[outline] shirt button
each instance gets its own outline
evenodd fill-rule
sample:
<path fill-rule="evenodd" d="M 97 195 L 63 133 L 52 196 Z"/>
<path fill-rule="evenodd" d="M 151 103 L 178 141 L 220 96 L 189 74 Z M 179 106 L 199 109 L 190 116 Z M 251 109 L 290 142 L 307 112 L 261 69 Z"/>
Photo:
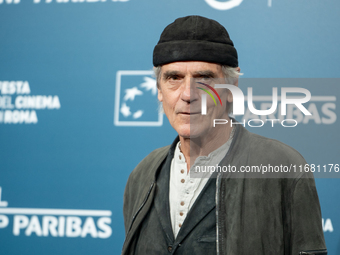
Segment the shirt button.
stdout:
<path fill-rule="evenodd" d="M 179 157 L 180 161 L 182 158 L 180 154 Z"/>
<path fill-rule="evenodd" d="M 168 246 L 168 251 L 171 252 L 172 252 L 172 246 Z"/>
<path fill-rule="evenodd" d="M 181 225 L 183 224 L 179 223 L 179 227 L 183 226 Z"/>
<path fill-rule="evenodd" d="M 183 207 L 185 203 L 184 202 L 183 200 L 180 204 L 181 204 Z"/>
<path fill-rule="evenodd" d="M 181 182 L 184 183 L 186 181 L 183 179 L 181 179 Z"/>
<path fill-rule="evenodd" d="M 189 194 L 189 190 L 185 190 L 186 194 Z"/>
<path fill-rule="evenodd" d="M 183 212 L 180 212 L 180 216 L 183 216 Z"/>
<path fill-rule="evenodd" d="M 182 169 L 181 171 L 182 175 L 184 173 L 184 169 Z"/>

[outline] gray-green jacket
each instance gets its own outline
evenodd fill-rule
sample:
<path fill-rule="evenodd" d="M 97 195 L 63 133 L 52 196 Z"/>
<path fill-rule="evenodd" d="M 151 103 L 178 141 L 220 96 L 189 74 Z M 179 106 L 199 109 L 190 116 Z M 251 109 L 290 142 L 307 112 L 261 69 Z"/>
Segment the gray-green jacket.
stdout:
<path fill-rule="evenodd" d="M 239 173 L 235 175 L 228 173 L 218 173 L 216 181 L 216 220 L 217 227 L 216 242 L 218 255 L 270 255 L 327 254 L 322 228 L 321 212 L 313 174 L 297 171 L 292 178 L 250 178 L 247 173 Z M 136 242 L 136 238 L 139 227 L 151 206 L 155 193 L 156 174 L 168 154 L 169 146 L 154 151 L 141 161 L 130 175 L 125 189 L 123 211 L 126 234 L 126 238 L 123 246 L 122 255 L 133 255 Z M 219 165 L 223 166 L 231 165 L 239 169 L 243 166 L 279 166 L 296 167 L 307 164 L 303 157 L 295 150 L 281 142 L 263 137 L 249 132 L 242 125 L 237 125 L 232 144 L 226 156 Z M 260 174 L 254 177 L 264 177 Z"/>

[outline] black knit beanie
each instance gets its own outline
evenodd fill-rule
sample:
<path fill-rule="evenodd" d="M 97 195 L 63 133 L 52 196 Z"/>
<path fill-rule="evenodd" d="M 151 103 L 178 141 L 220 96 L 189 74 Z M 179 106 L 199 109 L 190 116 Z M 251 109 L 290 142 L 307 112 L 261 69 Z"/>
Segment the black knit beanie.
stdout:
<path fill-rule="evenodd" d="M 173 62 L 182 61 L 202 61 L 216 63 L 233 67 L 238 67 L 238 55 L 233 43 L 231 40 L 227 31 L 221 24 L 214 20 L 199 16 L 186 16 L 188 17 L 179 18 L 165 28 L 160 37 L 159 43 L 155 46 L 153 54 L 153 65 L 158 66 Z"/>

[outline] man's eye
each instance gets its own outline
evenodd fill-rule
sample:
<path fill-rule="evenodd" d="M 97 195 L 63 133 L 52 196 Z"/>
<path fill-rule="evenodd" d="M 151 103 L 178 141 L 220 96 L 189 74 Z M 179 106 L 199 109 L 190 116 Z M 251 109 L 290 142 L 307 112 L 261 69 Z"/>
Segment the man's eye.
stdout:
<path fill-rule="evenodd" d="M 172 76 L 168 79 L 173 80 L 179 80 L 181 78 L 178 76 Z"/>
<path fill-rule="evenodd" d="M 211 82 L 213 78 L 208 76 L 203 76 L 196 79 L 197 82 L 210 83 Z"/>

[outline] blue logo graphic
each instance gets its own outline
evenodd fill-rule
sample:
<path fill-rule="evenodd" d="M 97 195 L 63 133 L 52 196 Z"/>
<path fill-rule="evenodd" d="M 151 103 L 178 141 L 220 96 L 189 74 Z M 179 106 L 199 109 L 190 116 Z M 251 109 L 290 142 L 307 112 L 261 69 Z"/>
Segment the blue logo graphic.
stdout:
<path fill-rule="evenodd" d="M 126 71 L 117 71 L 116 82 L 115 109 L 114 112 L 114 125 L 119 126 L 162 126 L 163 122 L 163 114 L 158 111 L 157 87 L 156 80 L 153 76 L 153 71 L 134 71 L 126 70 Z"/>

